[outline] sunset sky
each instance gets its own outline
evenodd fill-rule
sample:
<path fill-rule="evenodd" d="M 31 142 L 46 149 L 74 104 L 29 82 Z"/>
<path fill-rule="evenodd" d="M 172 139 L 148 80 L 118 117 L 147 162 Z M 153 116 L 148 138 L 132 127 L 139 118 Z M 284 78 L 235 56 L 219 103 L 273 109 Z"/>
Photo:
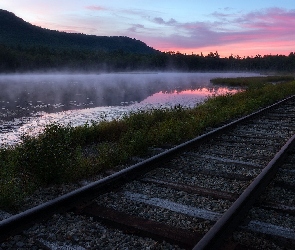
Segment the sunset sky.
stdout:
<path fill-rule="evenodd" d="M 208 0 L 204 1 L 194 0 L 111 0 L 107 1 L 95 0 L 85 0 L 81 1 L 73 0 L 0 0 L 0 8 L 13 12 L 26 21 L 44 28 L 62 31 L 107 36 L 126 36 L 140 40 L 159 51 L 178 51 L 182 53 L 206 54 L 217 51 L 222 57 L 235 56 L 250 56 L 272 54 L 272 55 L 281 54 L 287 55 L 291 52 L 295 52 L 295 0 L 248 0 L 244 1 L 232 0 Z"/>

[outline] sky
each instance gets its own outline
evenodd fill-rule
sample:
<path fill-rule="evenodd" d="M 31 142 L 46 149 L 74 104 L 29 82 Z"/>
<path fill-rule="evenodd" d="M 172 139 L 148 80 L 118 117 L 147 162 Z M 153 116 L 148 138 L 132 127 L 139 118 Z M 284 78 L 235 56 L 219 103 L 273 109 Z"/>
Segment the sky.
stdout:
<path fill-rule="evenodd" d="M 278 55 L 287 55 L 291 52 L 295 52 L 295 0 L 205 0 L 113 0 L 104 1 L 100 0 L 45 0 L 0 0 L 0 8 L 12 12 L 26 21 L 40 27 L 67 32 L 80 33 L 102 36 L 126 36 L 140 40 L 155 49 L 165 52 L 172 51 L 189 54 L 201 54 L 205 55 L 217 51 L 221 57 L 235 56 Z"/>

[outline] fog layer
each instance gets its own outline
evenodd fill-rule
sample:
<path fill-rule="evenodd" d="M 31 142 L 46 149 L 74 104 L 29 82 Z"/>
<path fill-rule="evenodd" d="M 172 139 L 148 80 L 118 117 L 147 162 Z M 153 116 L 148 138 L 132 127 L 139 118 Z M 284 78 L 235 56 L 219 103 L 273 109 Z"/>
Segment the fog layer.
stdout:
<path fill-rule="evenodd" d="M 95 120 L 101 116 L 113 118 L 117 118 L 131 110 L 146 107 L 172 106 L 179 105 L 191 107 L 203 100 L 206 95 L 215 94 L 219 94 L 210 82 L 210 79 L 217 77 L 226 77 L 249 76 L 251 74 L 243 73 L 117 73 L 115 74 L 46 74 L 0 75 L 0 140 L 2 143 L 14 141 L 18 141 L 20 134 L 29 131 L 38 131 L 47 124 L 51 122 L 60 122 L 64 124 L 71 123 L 79 125 L 88 121 Z M 177 95 L 171 95 L 176 93 L 182 93 Z M 201 98 L 197 97 L 201 94 Z"/>
<path fill-rule="evenodd" d="M 211 87 L 210 79 L 216 77 L 231 77 L 240 76 L 246 74 L 228 73 L 119 73 L 115 74 L 48 74 L 0 75 L 0 108 L 2 114 L 6 112 L 13 111 L 20 114 L 21 116 L 39 111 L 53 112 L 90 107 L 127 105 L 131 103 L 138 102 L 160 91 L 167 92 L 179 91 L 189 89 L 194 89 L 202 87 Z"/>

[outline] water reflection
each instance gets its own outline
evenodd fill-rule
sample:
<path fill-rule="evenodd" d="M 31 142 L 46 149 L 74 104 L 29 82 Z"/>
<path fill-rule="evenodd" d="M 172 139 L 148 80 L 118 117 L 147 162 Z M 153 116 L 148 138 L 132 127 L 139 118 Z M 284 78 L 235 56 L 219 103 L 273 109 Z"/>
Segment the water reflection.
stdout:
<path fill-rule="evenodd" d="M 82 125 L 92 120 L 109 119 L 119 118 L 123 115 L 138 109 L 149 108 L 171 107 L 179 104 L 185 107 L 193 107 L 211 95 L 219 95 L 228 92 L 233 93 L 237 90 L 224 88 L 214 88 L 210 83 L 210 79 L 216 77 L 231 77 L 242 76 L 250 74 L 224 73 L 141 73 L 136 74 L 132 73 L 126 74 L 77 75 L 69 74 L 65 75 L 5 75 L 0 77 L 0 140 L 2 145 L 6 143 L 13 144 L 19 142 L 20 135 L 25 132 L 33 135 L 39 132 L 47 123 L 58 122 L 62 124 Z"/>
<path fill-rule="evenodd" d="M 164 108 L 168 107 L 172 107 L 176 105 L 180 105 L 188 108 L 192 108 L 201 103 L 207 98 L 211 96 L 221 95 L 223 94 L 230 93 L 235 94 L 239 89 L 231 88 L 217 87 L 213 88 L 205 87 L 207 88 L 190 89 L 182 91 L 176 91 L 178 90 L 170 91 L 161 91 L 150 96 L 144 100 L 138 105 L 134 105 L 134 106 L 158 108 L 164 107 Z"/>

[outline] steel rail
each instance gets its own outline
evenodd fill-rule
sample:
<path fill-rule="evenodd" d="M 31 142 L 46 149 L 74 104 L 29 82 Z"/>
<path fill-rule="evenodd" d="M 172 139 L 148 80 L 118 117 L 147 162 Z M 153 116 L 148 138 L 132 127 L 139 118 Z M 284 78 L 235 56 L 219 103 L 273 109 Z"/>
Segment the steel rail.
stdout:
<path fill-rule="evenodd" d="M 247 214 L 251 207 L 254 203 L 256 199 L 271 181 L 277 172 L 279 167 L 281 163 L 284 159 L 290 149 L 294 148 L 295 144 L 295 135 L 293 135 L 268 164 L 262 171 L 254 180 L 244 191 L 236 201 L 232 205 L 213 226 L 205 235 L 196 245 L 193 250 L 217 249 L 221 248 L 225 241 L 244 218 Z"/>
<path fill-rule="evenodd" d="M 0 221 L 0 243 L 9 237 L 20 232 L 35 223 L 50 217 L 55 213 L 58 213 L 67 211 L 78 205 L 80 205 L 99 195 L 107 192 L 129 181 L 134 179 L 140 175 L 157 167 L 162 161 L 166 160 L 187 149 L 202 142 L 206 141 L 219 134 L 236 126 L 246 120 L 262 114 L 279 105 L 291 99 L 295 98 L 295 94 L 283 100 L 238 119 L 195 138 L 172 148 L 166 151 L 127 168 L 111 175 L 80 188 L 52 200 Z"/>

